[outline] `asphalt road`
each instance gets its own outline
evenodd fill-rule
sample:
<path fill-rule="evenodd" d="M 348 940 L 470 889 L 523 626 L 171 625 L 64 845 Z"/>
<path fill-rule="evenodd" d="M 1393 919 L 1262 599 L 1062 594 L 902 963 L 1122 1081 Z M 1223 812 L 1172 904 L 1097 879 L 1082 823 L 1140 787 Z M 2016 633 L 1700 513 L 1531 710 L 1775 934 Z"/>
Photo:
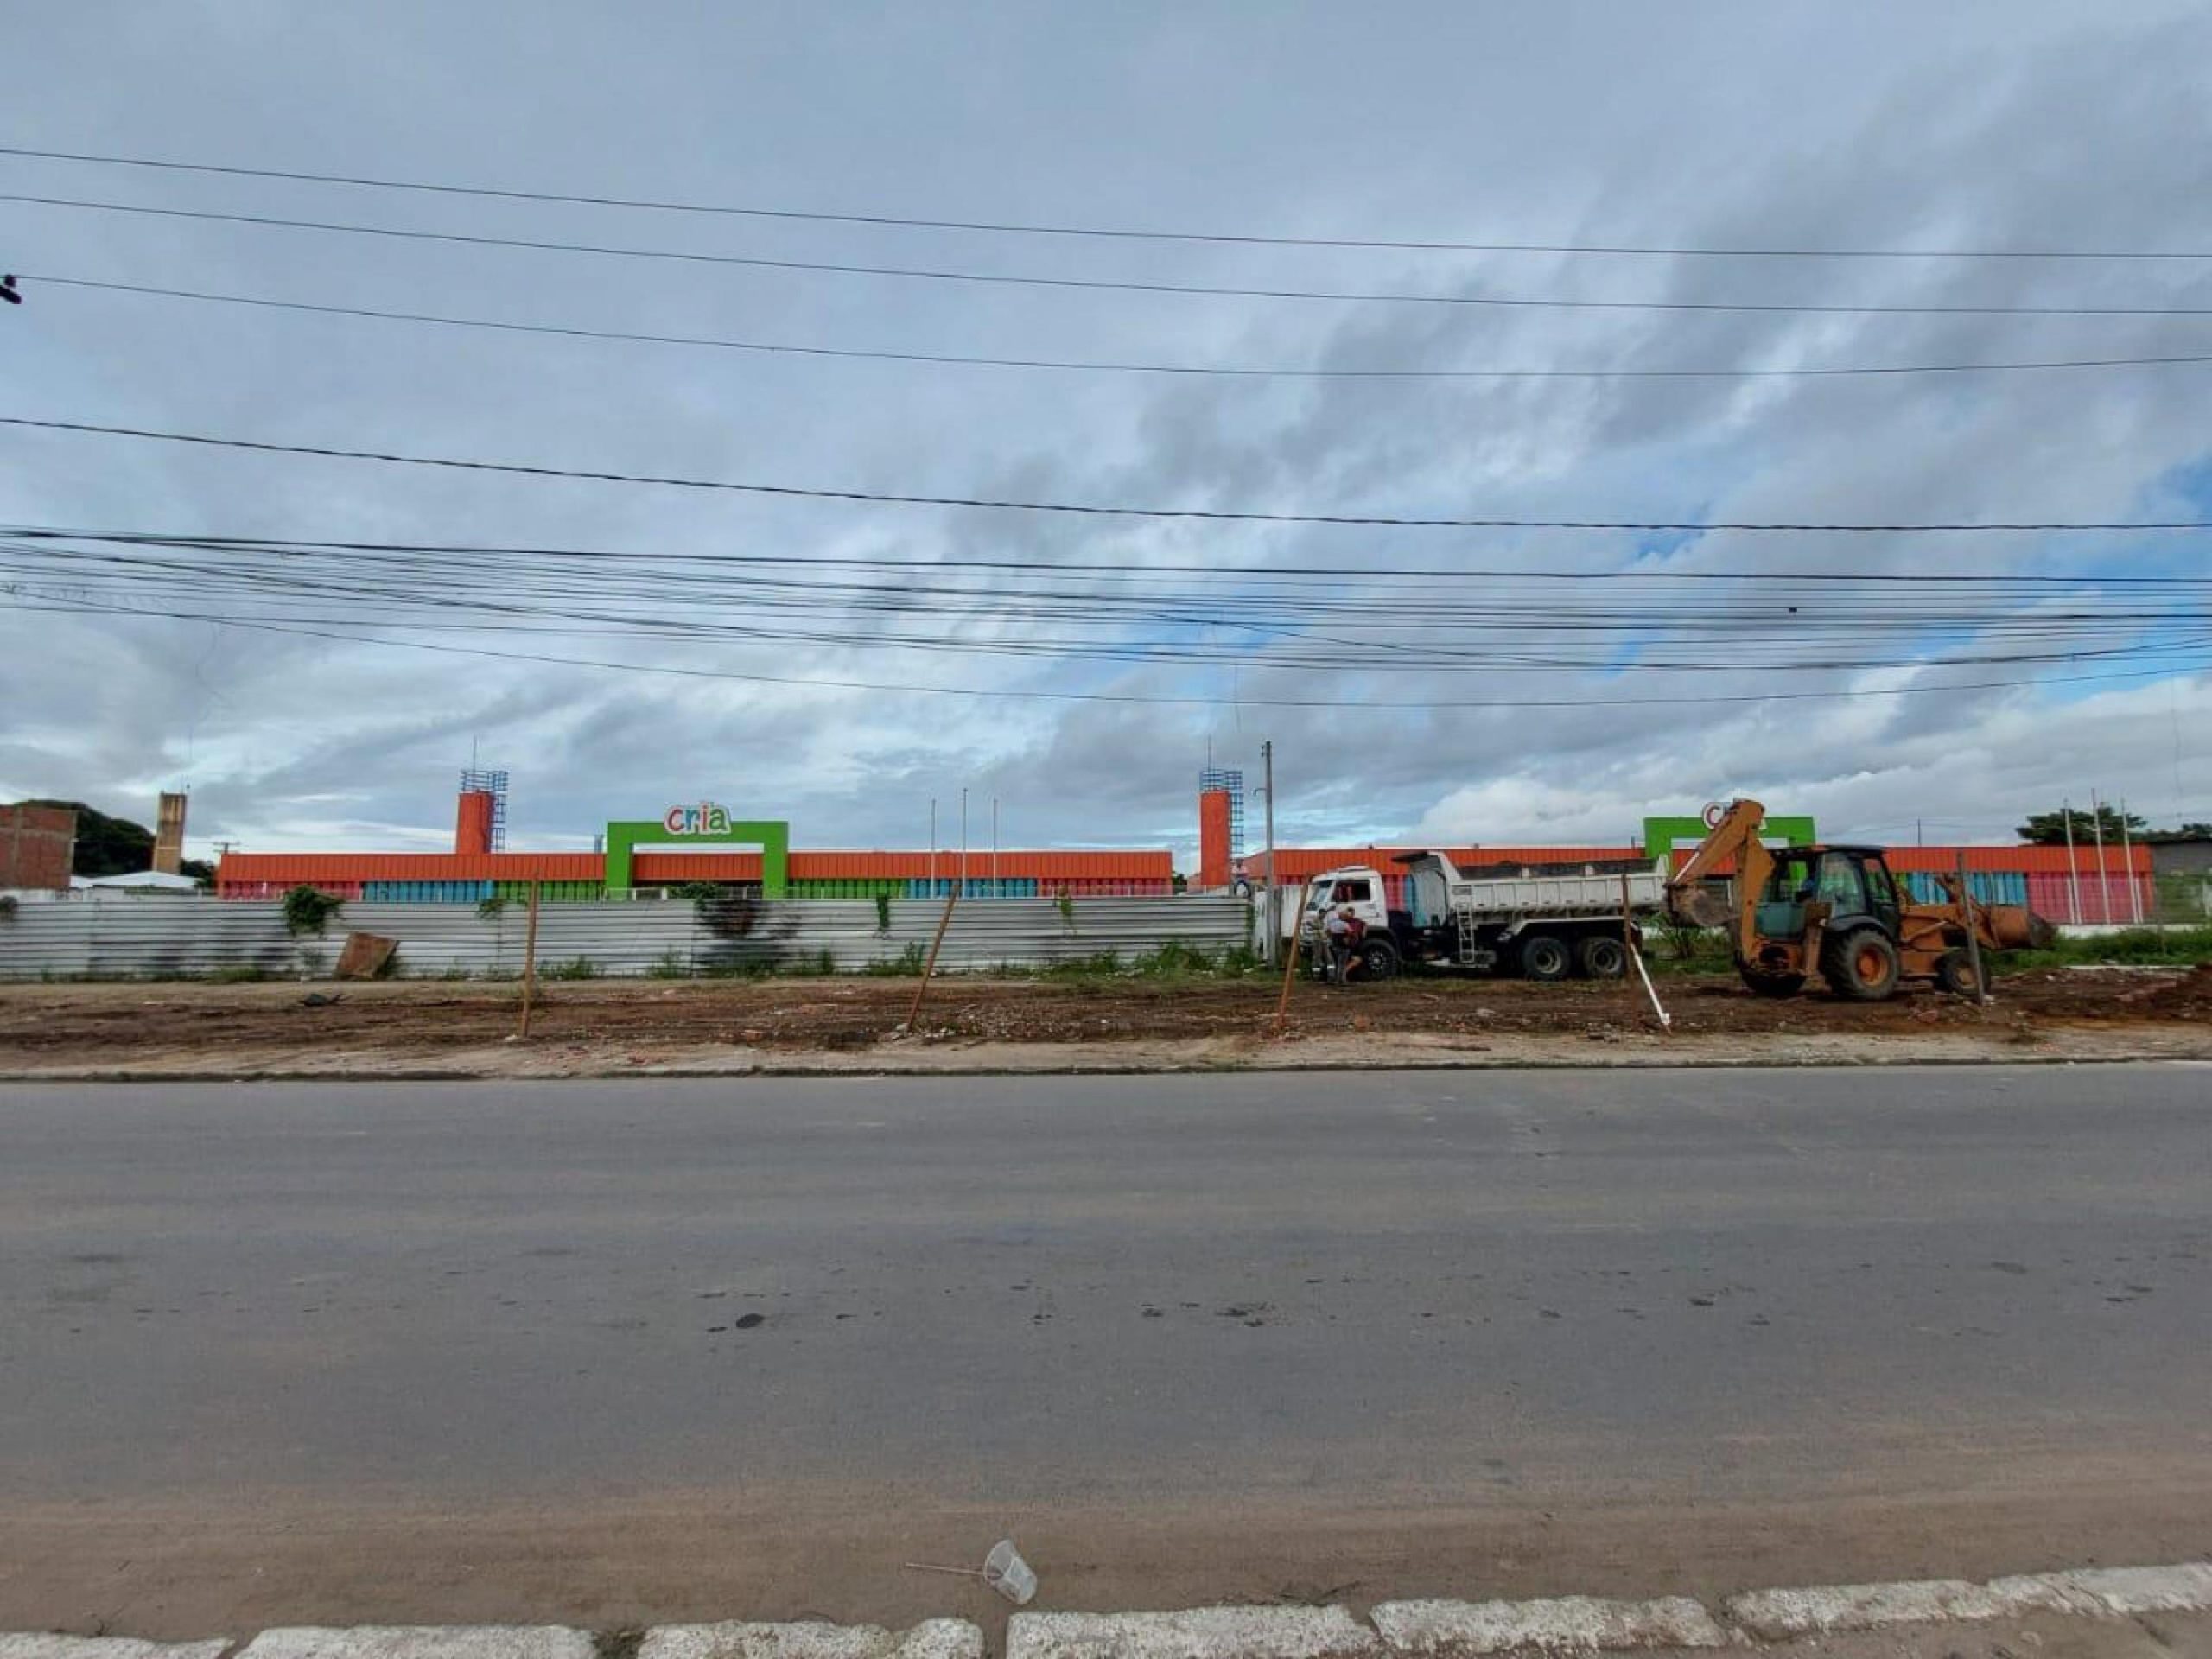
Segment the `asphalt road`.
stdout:
<path fill-rule="evenodd" d="M 0 1087 L 0 1629 L 54 1625 L 184 1635 L 258 1620 L 800 1616 L 983 1611 L 961 1581 L 902 1573 L 903 1560 L 967 1560 L 1012 1530 L 1058 1605 L 1162 1605 L 1223 1597 L 1726 1590 L 1762 1583 L 1981 1572 L 2212 1555 L 2212 1066 L 347 1085 Z"/>

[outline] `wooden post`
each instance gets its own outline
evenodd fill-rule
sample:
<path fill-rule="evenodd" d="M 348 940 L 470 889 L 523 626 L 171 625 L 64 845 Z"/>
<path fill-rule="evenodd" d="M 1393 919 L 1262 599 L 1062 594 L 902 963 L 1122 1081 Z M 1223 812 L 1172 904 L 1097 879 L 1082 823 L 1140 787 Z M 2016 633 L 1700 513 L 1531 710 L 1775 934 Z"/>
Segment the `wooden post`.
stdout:
<path fill-rule="evenodd" d="M 1957 876 L 1959 893 L 1965 919 L 1970 964 L 1976 987 L 1977 1006 L 1986 1005 L 1989 1000 L 1974 912 L 1974 901 L 1971 891 L 1965 849 L 1961 847 L 1957 853 Z"/>
<path fill-rule="evenodd" d="M 1624 870 L 1621 873 L 1620 884 L 1622 918 L 1622 939 L 1624 953 L 1622 974 L 1624 989 L 1633 1007 L 1635 1004 L 1636 986 L 1629 957 L 1637 955 L 1630 912 L 1630 877 Z"/>
<path fill-rule="evenodd" d="M 959 894 L 957 887 L 948 892 L 947 901 L 936 931 L 922 977 L 917 986 L 903 1029 L 911 1036 L 929 982 L 938 958 L 939 951 Z"/>
<path fill-rule="evenodd" d="M 518 1035 L 525 1039 L 529 1034 L 536 980 L 536 956 L 542 882 L 533 879 L 531 887 L 525 934 L 525 960 L 524 964 L 522 997 Z"/>
<path fill-rule="evenodd" d="M 1287 1029 L 1287 1014 L 1291 986 L 1299 963 L 1300 921 L 1301 912 L 1294 916 L 1294 927 L 1287 942 L 1277 939 L 1278 946 L 1285 951 L 1285 969 L 1278 1005 L 1272 1030 L 1274 1036 L 1282 1036 Z M 1319 948 L 1322 935 L 1317 930 L 1316 948 Z"/>

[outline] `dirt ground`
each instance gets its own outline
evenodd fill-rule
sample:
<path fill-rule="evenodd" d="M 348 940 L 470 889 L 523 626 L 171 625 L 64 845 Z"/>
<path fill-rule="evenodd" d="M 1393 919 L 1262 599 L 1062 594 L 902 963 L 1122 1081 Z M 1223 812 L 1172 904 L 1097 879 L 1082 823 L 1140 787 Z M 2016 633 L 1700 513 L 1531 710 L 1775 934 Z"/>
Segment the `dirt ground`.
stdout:
<path fill-rule="evenodd" d="M 1924 990 L 1878 1006 L 1846 1003 L 1818 992 L 1781 1002 L 1752 997 L 1731 977 L 1662 977 L 1657 983 L 1674 1024 L 1663 1033 L 1639 991 L 1615 984 L 1424 977 L 1347 991 L 1295 982 L 1285 1034 L 1272 1033 L 1279 985 L 1262 979 L 1071 982 L 951 977 L 931 984 L 913 1035 L 902 1032 L 916 982 L 898 979 L 563 982 L 541 986 L 528 1040 L 516 1041 L 519 986 L 407 981 L 358 985 L 141 983 L 0 986 L 0 1073 L 10 1076 L 397 1074 L 600 1076 L 644 1071 L 1058 1070 L 1408 1065 L 1819 1063 L 1878 1060 L 2212 1058 L 2212 968 L 2183 969 L 2061 968 L 2000 980 L 1986 1008 Z"/>

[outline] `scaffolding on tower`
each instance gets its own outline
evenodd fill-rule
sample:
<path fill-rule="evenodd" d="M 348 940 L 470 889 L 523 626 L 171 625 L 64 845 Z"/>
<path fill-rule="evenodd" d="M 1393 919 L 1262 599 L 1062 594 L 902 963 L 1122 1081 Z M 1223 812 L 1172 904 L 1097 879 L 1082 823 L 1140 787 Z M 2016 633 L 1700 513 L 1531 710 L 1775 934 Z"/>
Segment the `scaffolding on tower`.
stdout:
<path fill-rule="evenodd" d="M 505 847 L 506 816 L 509 775 L 505 770 L 482 769 L 473 766 L 461 770 L 460 788 L 462 794 L 475 793 L 489 794 L 493 798 L 490 851 L 503 852 Z"/>
<path fill-rule="evenodd" d="M 1242 861 L 1245 852 L 1244 825 L 1244 793 L 1243 775 L 1241 769 L 1219 768 L 1210 766 L 1202 770 L 1199 783 L 1200 793 L 1224 792 L 1229 797 L 1230 853 L 1232 860 Z"/>

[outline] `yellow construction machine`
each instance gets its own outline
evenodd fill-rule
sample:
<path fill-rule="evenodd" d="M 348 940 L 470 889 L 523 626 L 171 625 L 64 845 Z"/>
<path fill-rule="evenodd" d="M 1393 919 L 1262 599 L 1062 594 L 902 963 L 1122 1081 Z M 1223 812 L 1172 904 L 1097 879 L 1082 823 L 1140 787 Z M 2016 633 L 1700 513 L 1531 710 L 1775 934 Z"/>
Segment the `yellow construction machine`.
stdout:
<path fill-rule="evenodd" d="M 1942 903 L 1919 904 L 1904 898 L 1879 846 L 1837 844 L 1770 849 L 1758 837 L 1764 808 L 1754 799 L 1733 801 L 1688 862 L 1666 882 L 1666 909 L 1678 923 L 1728 929 L 1738 970 L 1754 994 L 1777 997 L 1795 996 L 1817 971 L 1840 998 L 1872 1001 L 1888 999 L 1905 980 L 1930 981 L 1955 995 L 1978 996 L 1982 988 L 1972 943 L 1983 951 L 2046 946 L 2056 935 L 2051 925 L 2024 906 L 1988 906 L 1973 898 L 1951 874 L 1936 877 L 1947 896 Z M 1732 904 L 1705 886 L 1732 858 L 1736 863 Z"/>

